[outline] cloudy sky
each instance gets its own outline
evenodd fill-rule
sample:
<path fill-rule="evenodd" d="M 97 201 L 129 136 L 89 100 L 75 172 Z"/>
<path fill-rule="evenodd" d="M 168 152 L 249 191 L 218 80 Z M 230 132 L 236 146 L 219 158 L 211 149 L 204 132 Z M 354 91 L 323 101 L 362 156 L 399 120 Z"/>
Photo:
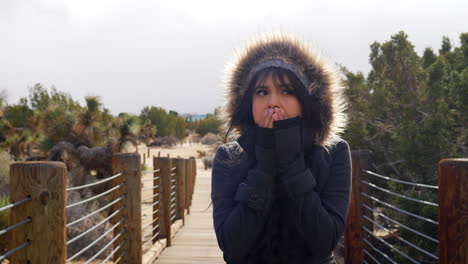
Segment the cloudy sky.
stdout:
<path fill-rule="evenodd" d="M 468 31 L 468 1 L 395 0 L 391 1 L 312 1 L 238 0 L 234 1 L 212 0 L 160 1 L 152 0 L 0 0 L 0 90 L 7 90 L 9 104 L 16 103 L 21 96 L 26 96 L 29 87 L 39 82 L 48 87 L 53 85 L 81 102 L 86 95 L 101 95 L 104 104 L 115 114 L 122 112 L 138 113 L 145 105 L 154 105 L 184 113 L 207 113 L 224 103 L 224 93 L 221 83 L 224 65 L 238 47 L 257 33 L 269 31 L 287 31 L 297 34 L 319 48 L 324 55 L 354 71 L 368 72 L 370 68 L 368 61 L 369 45 L 375 41 L 383 42 L 399 31 L 404 29 L 420 55 L 426 46 L 438 50 L 443 36 L 448 36 L 455 45 L 459 45 L 458 34 Z"/>

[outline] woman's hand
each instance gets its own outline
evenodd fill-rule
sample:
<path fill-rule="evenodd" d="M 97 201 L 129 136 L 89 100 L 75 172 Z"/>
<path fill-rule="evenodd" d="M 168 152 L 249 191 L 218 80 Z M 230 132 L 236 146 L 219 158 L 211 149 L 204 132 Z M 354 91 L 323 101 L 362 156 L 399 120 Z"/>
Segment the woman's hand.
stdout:
<path fill-rule="evenodd" d="M 284 110 L 277 107 L 273 108 L 275 109 L 270 108 L 266 110 L 265 110 L 263 118 L 259 125 L 260 127 L 269 128 L 273 128 L 273 121 L 281 120 L 286 119 L 288 118 Z"/>

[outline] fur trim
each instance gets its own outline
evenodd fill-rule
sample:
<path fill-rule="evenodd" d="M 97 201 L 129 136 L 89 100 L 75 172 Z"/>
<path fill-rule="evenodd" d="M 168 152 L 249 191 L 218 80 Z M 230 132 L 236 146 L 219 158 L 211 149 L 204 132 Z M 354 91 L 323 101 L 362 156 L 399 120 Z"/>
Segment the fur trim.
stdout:
<path fill-rule="evenodd" d="M 236 115 L 236 110 L 240 105 L 248 87 L 246 80 L 252 68 L 260 62 L 271 59 L 280 59 L 287 63 L 292 64 L 297 66 L 310 83 L 306 90 L 318 99 L 320 110 L 320 117 L 323 123 L 323 127 L 319 131 L 315 131 L 313 136 L 317 144 L 328 148 L 332 146 L 340 140 L 339 134 L 344 130 L 347 120 L 345 113 L 346 103 L 342 92 L 343 88 L 340 83 L 337 72 L 328 61 L 325 60 L 317 51 L 302 40 L 289 34 L 279 33 L 261 35 L 251 41 L 240 51 L 235 56 L 226 66 L 224 83 L 226 91 L 226 101 L 222 113 L 226 128 L 232 127 L 234 132 L 238 134 L 242 133 L 246 129 L 236 124 L 240 117 Z"/>

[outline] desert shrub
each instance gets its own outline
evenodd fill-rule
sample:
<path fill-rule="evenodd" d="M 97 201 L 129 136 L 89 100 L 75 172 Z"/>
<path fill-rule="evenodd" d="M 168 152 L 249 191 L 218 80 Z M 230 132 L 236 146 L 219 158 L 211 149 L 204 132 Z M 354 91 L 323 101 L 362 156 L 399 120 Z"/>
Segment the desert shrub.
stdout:
<path fill-rule="evenodd" d="M 206 135 L 201 138 L 201 142 L 202 144 L 211 145 L 217 143 L 219 139 L 219 136 L 215 134 L 211 133 L 207 133 Z"/>

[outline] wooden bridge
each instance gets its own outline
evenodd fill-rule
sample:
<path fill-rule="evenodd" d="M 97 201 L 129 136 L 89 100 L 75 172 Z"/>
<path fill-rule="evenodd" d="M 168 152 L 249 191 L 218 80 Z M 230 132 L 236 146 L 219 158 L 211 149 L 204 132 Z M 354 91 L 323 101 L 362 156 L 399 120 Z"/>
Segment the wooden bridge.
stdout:
<path fill-rule="evenodd" d="M 142 170 L 140 154 L 116 154 L 112 160 L 113 175 L 105 179 L 79 186 L 67 187 L 67 170 L 62 162 L 26 162 L 11 164 L 11 204 L 0 208 L 0 212 L 10 211 L 10 226 L 0 230 L 0 236 L 7 236 L 10 248 L 0 256 L 0 261 L 8 260 L 12 263 L 126 263 L 134 264 L 149 263 L 224 263 L 213 229 L 210 201 L 211 170 L 201 170 L 201 161 L 194 158 L 153 157 L 153 168 Z M 468 179 L 468 159 L 443 160 L 439 164 L 439 186 L 407 182 L 368 171 L 363 152 L 353 152 L 353 176 L 351 200 L 344 239 L 337 245 L 336 255 L 342 254 L 346 263 L 398 263 L 390 254 L 398 254 L 405 258 L 404 263 L 468 263 Z M 400 228 L 405 228 L 439 245 L 439 252 L 429 252 L 403 238 L 396 231 L 390 234 L 429 257 L 435 262 L 425 262 L 407 254 L 377 236 L 375 231 L 379 224 L 375 219 L 376 213 L 397 222 L 371 206 L 381 203 L 389 208 L 438 226 L 438 234 L 426 234 L 408 227 L 406 223 L 398 223 Z M 436 220 L 413 214 L 394 205 L 380 201 L 367 191 L 371 188 L 415 202 L 438 207 L 440 217 Z M 409 197 L 404 193 L 395 193 L 379 186 L 365 175 L 403 184 L 434 189 L 440 194 L 438 204 Z M 108 196 L 113 197 L 98 203 L 102 206 L 73 219 L 67 219 L 67 211 Z M 73 192 L 107 184 L 107 189 L 77 202 L 70 203 L 66 197 Z M 103 215 L 95 225 L 71 238 L 69 230 L 99 213 Z M 97 249 L 88 257 L 83 256 L 98 242 L 102 242 L 102 247 Z M 69 246 L 81 240 L 85 246 L 71 252 Z M 95 238 L 89 238 L 90 234 L 98 231 Z M 383 250 L 382 245 L 389 248 Z"/>

